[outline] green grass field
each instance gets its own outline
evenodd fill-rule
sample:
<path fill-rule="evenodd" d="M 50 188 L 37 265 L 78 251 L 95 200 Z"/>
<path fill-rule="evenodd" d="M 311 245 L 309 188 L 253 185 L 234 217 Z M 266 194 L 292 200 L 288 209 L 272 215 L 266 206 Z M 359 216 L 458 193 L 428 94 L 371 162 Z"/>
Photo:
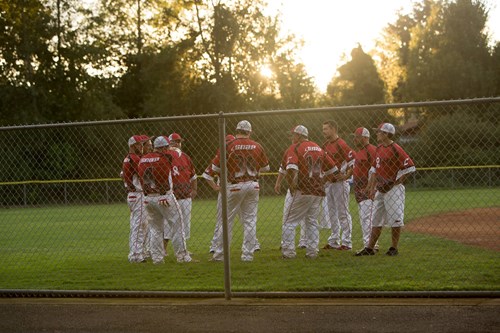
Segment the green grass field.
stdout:
<path fill-rule="evenodd" d="M 141 264 L 129 264 L 127 260 L 128 246 L 128 209 L 126 204 L 4 209 L 0 211 L 0 289 L 108 290 L 189 291 L 224 291 L 223 264 L 210 262 L 208 251 L 216 214 L 215 200 L 195 200 L 193 208 L 192 235 L 188 243 L 189 249 L 200 262 L 187 264 L 177 264 L 172 255 L 167 256 L 165 265 Z M 286 261 L 280 260 L 281 221 L 283 197 L 262 197 L 259 205 L 258 236 L 262 249 L 250 264 L 239 261 L 242 233 L 239 224 L 235 225 L 231 254 L 232 291 L 417 291 L 466 290 L 500 290 L 500 253 L 435 237 L 404 232 L 401 239 L 399 257 L 388 257 L 381 254 L 371 257 L 354 257 L 352 252 L 321 250 L 318 260 L 311 261 L 304 258 L 304 250 L 299 250 L 297 260 Z M 442 212 L 463 210 L 478 207 L 500 206 L 500 188 L 480 189 L 417 191 L 407 191 L 406 225 L 417 218 Z M 356 203 L 351 199 L 354 249 L 362 248 Z M 382 251 L 389 246 L 389 230 L 384 229 L 380 242 Z M 325 244 L 329 234 L 329 230 L 322 230 L 320 246 Z M 471 235 L 475 222 L 471 221 Z M 173 252 L 169 244 L 168 252 Z"/>

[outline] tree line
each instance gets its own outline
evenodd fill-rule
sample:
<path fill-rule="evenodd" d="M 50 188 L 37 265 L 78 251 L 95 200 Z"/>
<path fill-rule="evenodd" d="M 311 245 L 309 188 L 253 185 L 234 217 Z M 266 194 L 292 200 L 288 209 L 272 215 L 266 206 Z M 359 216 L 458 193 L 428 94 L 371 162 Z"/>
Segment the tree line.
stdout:
<path fill-rule="evenodd" d="M 500 96 L 500 42 L 492 40 L 486 28 L 488 9 L 483 0 L 424 0 L 415 2 L 410 12 L 398 14 L 395 22 L 389 22 L 381 34 L 375 49 L 367 51 L 360 45 L 354 45 L 351 54 L 337 69 L 324 93 L 320 93 L 297 56 L 302 43 L 295 36 L 282 34 L 279 15 L 266 15 L 266 2 L 262 0 L 211 1 L 201 0 L 166 1 L 158 0 L 0 0 L 0 126 L 8 125 L 217 113 L 221 111 L 229 112 L 454 99 Z M 496 164 L 500 152 L 498 104 L 468 110 L 454 107 L 367 113 L 353 110 L 334 114 L 346 133 L 359 126 L 374 127 L 385 119 L 402 125 L 412 115 L 418 115 L 420 132 L 418 143 L 407 143 L 406 147 L 419 166 Z M 40 174 L 41 170 L 53 171 L 54 167 L 32 167 L 2 170 L 6 180 L 90 177 L 79 172 L 79 162 L 68 163 L 68 154 L 75 161 L 87 160 L 81 146 L 92 148 L 97 144 L 87 135 L 82 135 L 79 143 L 52 144 L 61 140 L 48 134 L 43 138 L 32 138 L 32 144 L 19 147 L 18 155 L 28 156 L 28 150 L 36 150 L 36 156 L 63 156 L 57 167 L 61 175 Z M 261 125 L 263 134 L 281 131 L 282 125 L 270 122 Z M 200 129 L 182 126 L 182 135 L 198 137 Z M 96 165 L 95 169 L 114 170 L 116 161 L 111 161 L 109 166 Z M 264 65 L 272 71 L 271 77 L 261 74 Z M 437 158 L 429 149 L 446 153 Z M 8 142 L 2 142 L 2 149 L 13 149 Z M 103 176 L 116 176 L 111 172 L 103 172 Z"/>
<path fill-rule="evenodd" d="M 426 0 L 415 2 L 410 13 L 399 13 L 395 22 L 389 22 L 380 37 L 376 48 L 367 53 L 360 45 L 354 45 L 349 59 L 338 68 L 325 93 L 320 93 L 297 56 L 302 42 L 292 35 L 282 35 L 280 27 L 280 15 L 265 15 L 266 1 L 243 0 L 231 1 L 96 0 L 84 2 L 76 0 L 0 0 L 1 53 L 0 58 L 0 104 L 2 125 L 211 113 L 222 111 L 264 110 L 411 101 L 436 100 L 496 96 L 500 94 L 500 43 L 492 40 L 486 29 L 488 10 L 482 0 Z M 262 66 L 268 66 L 273 74 L 269 77 L 261 74 Z"/>

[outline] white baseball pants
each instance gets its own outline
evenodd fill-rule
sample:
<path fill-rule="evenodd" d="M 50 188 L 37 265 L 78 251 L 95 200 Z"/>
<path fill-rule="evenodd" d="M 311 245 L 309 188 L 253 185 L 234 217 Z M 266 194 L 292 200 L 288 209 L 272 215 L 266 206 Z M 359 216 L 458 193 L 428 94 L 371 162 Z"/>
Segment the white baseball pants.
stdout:
<path fill-rule="evenodd" d="M 128 260 L 131 262 L 140 262 L 146 258 L 146 251 L 145 246 L 147 234 L 147 215 L 144 203 L 144 196 L 142 192 L 129 192 L 127 198 L 127 203 L 130 210 L 130 222 L 129 245 L 129 249 Z"/>
<path fill-rule="evenodd" d="M 188 262 L 192 260 L 188 252 L 182 230 L 182 218 L 179 206 L 175 197 L 172 193 L 167 193 L 169 194 L 158 196 L 152 195 L 148 195 L 145 200 L 148 217 L 150 236 L 150 250 L 152 259 L 154 263 L 160 263 L 164 260 L 165 252 L 163 242 L 164 223 L 165 219 L 172 229 L 172 243 L 175 255 L 178 262 Z M 158 201 L 167 199 L 168 206 L 159 205 Z"/>
<path fill-rule="evenodd" d="M 317 219 L 321 198 L 322 197 L 310 195 L 303 195 L 299 190 L 293 195 L 286 195 L 282 229 L 282 253 L 285 258 L 293 258 L 296 256 L 295 243 L 295 230 L 298 225 L 303 222 L 304 224 L 305 236 L 306 256 L 312 258 L 317 257 L 319 241 L 319 231 Z"/>
<path fill-rule="evenodd" d="M 373 203 L 372 199 L 368 199 L 358 203 L 358 208 L 361 228 L 362 232 L 362 236 L 364 247 L 368 247 L 370 238 L 372 225 Z"/>
<path fill-rule="evenodd" d="M 259 184 L 255 181 L 251 181 L 234 184 L 230 184 L 228 187 L 227 199 L 228 221 L 228 237 L 230 243 L 232 238 L 232 230 L 235 217 L 239 214 L 243 229 L 243 239 L 241 260 L 245 261 L 249 261 L 253 260 L 253 254 L 257 244 L 256 231 L 257 215 L 259 195 Z M 223 241 L 222 232 L 219 232 L 216 239 L 215 244 L 213 259 L 217 261 L 223 260 Z M 222 221 L 222 214 L 219 215 Z M 222 227 L 222 222 L 220 224 Z"/>
<path fill-rule="evenodd" d="M 328 207 L 328 211 L 330 219 L 332 232 L 328 240 L 329 245 L 335 248 L 339 247 L 342 245 L 352 248 L 352 241 L 351 237 L 352 233 L 352 219 L 349 210 L 349 193 L 350 189 L 348 181 L 340 181 L 333 183 L 327 183 L 325 190 Z"/>
<path fill-rule="evenodd" d="M 183 232 L 186 241 L 190 238 L 191 214 L 192 210 L 192 201 L 191 197 L 186 199 L 177 199 L 178 204 L 181 212 L 183 224 Z M 164 239 L 172 239 L 172 229 L 169 223 L 165 220 L 164 227 Z"/>
<path fill-rule="evenodd" d="M 385 225 L 391 227 L 404 227 L 404 217 L 405 195 L 405 188 L 403 184 L 399 184 L 394 186 L 391 190 L 386 193 L 376 192 L 374 199 L 374 211 L 372 221 L 372 227 L 382 227 Z"/>

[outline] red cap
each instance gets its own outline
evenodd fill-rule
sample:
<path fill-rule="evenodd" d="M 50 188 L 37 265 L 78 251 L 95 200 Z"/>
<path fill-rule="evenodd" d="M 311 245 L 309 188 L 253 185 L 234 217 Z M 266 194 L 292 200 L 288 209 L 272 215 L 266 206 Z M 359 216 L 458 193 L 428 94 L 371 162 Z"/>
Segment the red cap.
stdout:
<path fill-rule="evenodd" d="M 142 143 L 149 140 L 150 138 L 146 135 L 135 135 L 131 137 L 130 137 L 128 141 L 128 145 L 131 146 L 137 143 Z"/>
<path fill-rule="evenodd" d="M 370 133 L 367 129 L 363 127 L 358 127 L 353 134 L 356 136 L 365 137 L 369 138 L 370 137 Z"/>
<path fill-rule="evenodd" d="M 181 136 L 177 133 L 174 133 L 170 134 L 168 138 L 170 142 L 171 141 L 184 141 Z"/>

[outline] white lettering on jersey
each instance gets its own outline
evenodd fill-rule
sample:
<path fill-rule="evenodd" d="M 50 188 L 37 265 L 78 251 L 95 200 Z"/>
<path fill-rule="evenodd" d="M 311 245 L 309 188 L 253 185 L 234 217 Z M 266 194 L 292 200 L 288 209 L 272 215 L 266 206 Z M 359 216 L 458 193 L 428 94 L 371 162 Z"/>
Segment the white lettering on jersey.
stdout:
<path fill-rule="evenodd" d="M 160 157 L 156 157 L 152 158 L 141 158 L 140 162 L 138 163 L 151 163 L 156 162 L 160 160 Z"/>
<path fill-rule="evenodd" d="M 180 173 L 177 166 L 173 166 L 173 168 L 172 168 L 174 176 L 179 176 L 180 174 Z"/>
<path fill-rule="evenodd" d="M 317 151 L 321 152 L 323 150 L 319 147 L 309 146 L 308 148 L 307 146 L 305 150 L 306 152 L 311 151 Z"/>
<path fill-rule="evenodd" d="M 252 150 L 256 149 L 256 145 L 235 145 L 233 150 Z"/>

